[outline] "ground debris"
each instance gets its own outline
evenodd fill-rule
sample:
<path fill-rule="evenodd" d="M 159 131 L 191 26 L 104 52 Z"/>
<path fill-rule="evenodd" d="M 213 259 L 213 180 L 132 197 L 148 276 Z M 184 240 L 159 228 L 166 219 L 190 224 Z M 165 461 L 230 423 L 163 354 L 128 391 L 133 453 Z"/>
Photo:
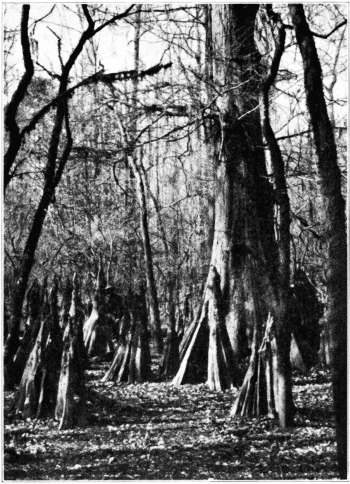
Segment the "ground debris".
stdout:
<path fill-rule="evenodd" d="M 93 417 L 86 427 L 63 431 L 58 430 L 57 422 L 51 419 L 24 422 L 19 418 L 10 420 L 7 416 L 12 394 L 5 391 L 4 476 L 7 480 L 182 480 L 224 480 L 251 479 L 255 480 L 308 479 L 328 480 L 337 478 L 336 454 L 331 392 L 328 376 L 323 370 L 318 384 L 316 371 L 309 380 L 300 376 L 294 388 L 294 399 L 297 407 L 296 426 L 283 432 L 279 430 L 277 420 L 265 418 L 259 419 L 233 418 L 228 415 L 235 397 L 234 392 L 212 392 L 205 384 L 174 387 L 168 382 L 147 383 L 132 385 L 121 384 L 107 385 L 100 382 L 98 378 L 101 373 L 96 366 L 88 374 L 90 393 L 89 411 Z"/>

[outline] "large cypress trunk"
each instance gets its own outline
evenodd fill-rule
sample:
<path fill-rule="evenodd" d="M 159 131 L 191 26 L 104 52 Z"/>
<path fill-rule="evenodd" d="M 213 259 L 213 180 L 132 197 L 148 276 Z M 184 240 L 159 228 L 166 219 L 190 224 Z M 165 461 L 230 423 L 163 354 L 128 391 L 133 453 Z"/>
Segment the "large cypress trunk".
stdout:
<path fill-rule="evenodd" d="M 207 379 L 215 389 L 224 389 L 225 385 L 216 386 L 215 381 L 225 381 L 225 377 L 217 378 L 216 369 L 223 366 L 218 361 L 219 354 L 217 336 L 223 321 L 228 336 L 230 356 L 225 361 L 230 364 L 231 384 L 237 384 L 240 378 L 238 364 L 241 358 L 241 342 L 248 326 L 251 333 L 267 319 L 268 309 L 264 301 L 267 271 L 274 273 L 276 266 L 276 244 L 274 238 L 273 207 L 270 185 L 267 179 L 258 106 L 258 98 L 260 78 L 260 57 L 254 42 L 255 19 L 259 5 L 212 5 L 212 33 L 214 65 L 214 81 L 223 93 L 216 100 L 216 112 L 217 116 L 215 152 L 215 226 L 210 271 L 197 321 L 190 327 L 180 349 L 182 358 L 191 361 L 190 357 L 183 354 L 183 349 L 197 346 L 190 340 L 205 333 L 198 327 L 209 326 L 212 345 L 207 344 L 209 365 Z M 220 293 L 211 290 L 214 272 L 218 274 L 220 281 Z M 184 369 L 180 367 L 179 374 L 187 375 Z M 175 378 L 176 384 L 181 382 L 179 378 Z"/>
<path fill-rule="evenodd" d="M 216 5 L 212 7 L 212 32 L 214 65 L 214 80 L 221 94 L 216 101 L 216 113 L 218 121 L 216 128 L 215 163 L 216 182 L 215 197 L 215 227 L 210 271 L 198 315 L 185 336 L 180 349 L 181 361 L 180 369 L 174 380 L 176 384 L 188 381 L 190 368 L 196 368 L 195 360 L 199 358 L 197 350 L 209 333 L 207 381 L 212 389 L 220 390 L 239 382 L 238 363 L 241 359 L 241 339 L 248 333 L 253 334 L 252 357 L 243 392 L 248 388 L 253 389 L 245 397 L 244 411 L 250 415 L 273 414 L 272 408 L 275 401 L 281 426 L 291 423 L 292 405 L 289 357 L 290 333 L 288 329 L 287 306 L 289 283 L 289 205 L 284 176 L 282 159 L 273 135 L 266 112 L 262 125 L 259 110 L 259 95 L 265 87 L 264 94 L 268 104 L 268 91 L 275 77 L 270 76 L 268 85 L 263 83 L 267 73 L 260 62 L 260 56 L 254 41 L 255 20 L 259 5 L 236 5 Z M 275 233 L 273 190 L 268 178 L 262 138 L 262 128 L 268 128 L 264 133 L 273 152 L 276 189 L 281 196 L 279 200 L 280 222 L 280 244 L 276 242 Z M 276 356 L 272 359 L 271 350 L 267 352 L 268 357 L 262 358 L 258 350 L 264 347 L 264 326 L 270 312 L 274 325 L 270 330 Z M 224 343 L 223 322 L 230 342 L 227 358 L 222 358 L 220 348 Z M 249 400 L 259 392 L 259 406 Z M 230 380 L 225 380 L 225 372 L 230 373 Z M 216 290 L 214 280 L 221 282 Z"/>
<path fill-rule="evenodd" d="M 330 339 L 334 405 L 336 424 L 337 445 L 340 476 L 343 480 L 347 478 L 347 254 L 346 231 L 345 202 L 341 194 L 341 175 L 337 160 L 337 153 L 332 126 L 328 116 L 327 109 L 323 92 L 322 71 L 313 37 L 305 17 L 303 6 L 298 4 L 293 4 L 289 8 L 303 62 L 305 86 L 307 105 L 310 116 L 318 160 L 318 171 L 320 183 L 326 214 L 326 231 L 328 239 L 328 258 L 326 275 L 327 279 L 328 307 L 326 316 Z"/>
<path fill-rule="evenodd" d="M 215 51 L 215 81 L 224 83 L 226 93 L 221 96 L 217 103 L 221 120 L 220 143 L 217 147 L 215 223 L 214 239 L 211 265 L 215 267 L 221 279 L 221 291 L 223 299 L 223 315 L 233 350 L 236 367 L 241 355 L 241 340 L 247 330 L 252 334 L 257 327 L 259 335 L 268 314 L 266 287 L 266 274 L 276 274 L 277 247 L 274 237 L 272 190 L 267 178 L 258 106 L 262 69 L 260 63 L 260 56 L 254 41 L 255 20 L 259 5 L 216 5 L 213 9 L 213 35 Z"/>

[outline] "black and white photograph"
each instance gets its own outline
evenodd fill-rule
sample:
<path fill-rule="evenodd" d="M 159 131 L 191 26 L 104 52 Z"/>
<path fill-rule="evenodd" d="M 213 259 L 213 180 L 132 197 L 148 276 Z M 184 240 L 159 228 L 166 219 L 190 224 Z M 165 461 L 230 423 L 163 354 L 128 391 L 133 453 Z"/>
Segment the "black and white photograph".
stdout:
<path fill-rule="evenodd" d="M 348 92 L 348 2 L 260 3 L 56 3 L 48 2 L 2 2 L 2 200 L 1 204 L 2 302 L 2 481 L 267 481 L 348 480 L 347 377 L 348 240 L 347 236 Z"/>

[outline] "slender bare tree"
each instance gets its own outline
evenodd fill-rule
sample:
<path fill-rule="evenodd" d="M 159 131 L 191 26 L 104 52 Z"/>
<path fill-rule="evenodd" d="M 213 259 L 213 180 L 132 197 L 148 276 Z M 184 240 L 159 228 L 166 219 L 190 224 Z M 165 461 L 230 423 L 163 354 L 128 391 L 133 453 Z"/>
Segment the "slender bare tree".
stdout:
<path fill-rule="evenodd" d="M 326 272 L 328 297 L 327 321 L 330 337 L 334 406 L 336 421 L 336 426 L 339 472 L 342 479 L 347 479 L 347 256 L 345 202 L 341 192 L 341 175 L 337 160 L 337 152 L 332 125 L 329 119 L 324 94 L 322 78 L 322 70 L 313 35 L 306 19 L 303 4 L 292 4 L 289 8 L 295 32 L 297 42 L 302 56 L 307 106 L 309 111 L 318 161 L 318 170 L 327 219 L 328 259 Z"/>

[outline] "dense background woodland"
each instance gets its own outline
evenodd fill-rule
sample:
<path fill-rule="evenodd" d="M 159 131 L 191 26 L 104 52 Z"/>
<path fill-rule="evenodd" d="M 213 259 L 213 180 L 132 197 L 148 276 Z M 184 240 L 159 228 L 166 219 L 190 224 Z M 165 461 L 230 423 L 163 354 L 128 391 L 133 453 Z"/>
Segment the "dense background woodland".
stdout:
<path fill-rule="evenodd" d="M 42 4 L 4 4 L 4 243 L 4 281 L 5 479 L 326 479 L 347 477 L 346 226 L 345 216 L 347 137 L 347 8 L 341 4 L 205 4 Z"/>

